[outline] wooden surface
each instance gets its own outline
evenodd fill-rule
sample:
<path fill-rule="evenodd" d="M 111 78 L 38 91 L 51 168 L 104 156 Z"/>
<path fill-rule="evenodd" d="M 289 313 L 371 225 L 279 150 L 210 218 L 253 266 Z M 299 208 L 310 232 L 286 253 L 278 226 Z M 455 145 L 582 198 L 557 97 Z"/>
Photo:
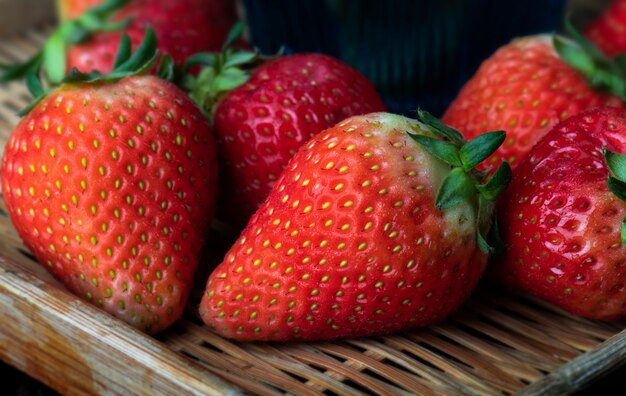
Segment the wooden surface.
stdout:
<path fill-rule="evenodd" d="M 622 361 L 626 350 L 624 322 L 608 324 L 577 318 L 539 301 L 482 284 L 472 298 L 453 316 L 439 325 L 384 337 L 355 339 L 336 342 L 274 344 L 270 343 L 240 344 L 223 339 L 209 331 L 198 318 L 196 309 L 209 268 L 201 272 L 185 316 L 170 329 L 153 338 L 140 333 L 68 293 L 39 266 L 22 246 L 0 200 L 0 290 L 0 358 L 63 393 L 78 394 L 98 393 L 119 394 L 183 394 L 221 392 L 236 392 L 236 388 L 255 394 L 268 395 L 290 393 L 302 395 L 375 393 L 382 394 L 492 395 L 525 392 L 532 394 L 569 394 Z M 0 88 L 0 152 L 17 118 L 14 114 L 29 100 L 24 87 L 15 83 Z M 0 41 L 0 63 L 24 59 L 40 45 L 47 33 L 30 31 L 13 39 Z M 209 246 L 209 254 L 217 258 L 230 238 L 217 233 Z"/>
<path fill-rule="evenodd" d="M 19 266 L 0 257 L 0 308 L 3 324 L 0 328 L 0 358 L 21 370 L 25 371 L 64 394 L 89 395 L 105 393 L 118 395 L 139 394 L 156 394 L 171 395 L 194 394 L 201 395 L 236 394 L 240 392 L 200 367 L 161 344 L 113 318 L 94 307 L 76 299 L 73 295 L 29 273 Z"/>

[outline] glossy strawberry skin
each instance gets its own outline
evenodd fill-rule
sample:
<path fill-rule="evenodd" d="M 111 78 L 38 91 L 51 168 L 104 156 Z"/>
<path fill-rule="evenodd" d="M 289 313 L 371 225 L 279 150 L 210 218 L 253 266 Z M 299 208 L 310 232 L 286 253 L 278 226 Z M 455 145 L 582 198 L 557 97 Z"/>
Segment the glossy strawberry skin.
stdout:
<path fill-rule="evenodd" d="M 320 54 L 298 54 L 279 58 L 257 69 L 248 82 L 232 91 L 220 101 L 215 111 L 214 127 L 224 164 L 224 194 L 228 219 L 239 225 L 244 225 L 264 200 L 289 160 L 303 143 L 319 132 L 334 125 L 348 116 L 386 110 L 385 106 L 371 83 L 355 69 L 336 59 Z"/>
<path fill-rule="evenodd" d="M 383 112 L 350 118 L 316 136 L 300 149 L 237 241 L 210 277 L 200 308 L 202 319 L 220 335 L 239 340 L 309 340 L 354 337 L 393 332 L 438 321 L 444 318 L 468 297 L 485 268 L 486 256 L 476 247 L 474 210 L 466 203 L 442 213 L 433 207 L 436 191 L 450 168 L 421 149 L 405 132 L 425 133 L 415 121 Z"/>
<path fill-rule="evenodd" d="M 125 30 L 130 37 L 133 48 L 137 48 L 143 37 L 147 26 L 151 25 L 156 33 L 160 50 L 172 56 L 176 64 L 181 65 L 190 56 L 196 53 L 206 51 L 219 51 L 230 29 L 238 20 L 234 1 L 224 0 L 173 0 L 169 1 L 133 0 L 121 9 L 116 16 L 117 21 L 132 17 L 132 22 Z M 68 52 L 68 71 L 75 67 L 82 72 L 97 70 L 106 73 L 111 71 L 121 35 L 120 31 L 110 33 L 99 33 L 85 43 L 71 47 Z M 92 3 L 66 1 L 59 7 L 70 16 L 78 16 Z"/>
<path fill-rule="evenodd" d="M 50 94 L 21 121 L 7 143 L 1 170 L 3 194 L 11 218 L 24 243 L 47 269 L 73 292 L 140 329 L 153 333 L 167 326 L 180 316 L 187 297 L 204 237 L 214 212 L 217 178 L 216 148 L 208 125 L 193 103 L 178 88 L 155 77 L 129 77 L 112 84 L 86 85 L 64 85 Z"/>
<path fill-rule="evenodd" d="M 508 161 L 513 169 L 532 147 L 538 141 L 561 120 L 591 108 L 603 105 L 624 108 L 623 104 L 619 98 L 595 92 L 588 84 L 583 76 L 567 65 L 559 58 L 547 36 L 532 36 L 518 39 L 500 49 L 483 63 L 477 72 L 464 86 L 442 118 L 443 122 L 460 130 L 468 140 L 488 131 L 503 130 L 507 131 L 507 140 L 485 164 L 497 165 L 503 159 Z"/>
<path fill-rule="evenodd" d="M 521 289 L 581 316 L 608 320 L 626 316 L 626 247 L 621 245 L 620 226 L 626 214 L 626 204 L 617 198 L 607 187 L 608 171 L 602 155 L 602 147 L 617 152 L 626 153 L 626 115 L 620 110 L 595 110 L 571 118 L 560 124 L 537 144 L 520 164 L 507 191 L 500 202 L 500 230 L 506 247 L 504 259 L 493 266 L 497 278 L 507 285 Z"/>
<path fill-rule="evenodd" d="M 606 54 L 611 57 L 621 54 L 626 53 L 626 1 L 622 0 L 613 0 L 608 8 L 595 20 L 585 29 L 585 34 L 591 42 L 592 42 Z"/>

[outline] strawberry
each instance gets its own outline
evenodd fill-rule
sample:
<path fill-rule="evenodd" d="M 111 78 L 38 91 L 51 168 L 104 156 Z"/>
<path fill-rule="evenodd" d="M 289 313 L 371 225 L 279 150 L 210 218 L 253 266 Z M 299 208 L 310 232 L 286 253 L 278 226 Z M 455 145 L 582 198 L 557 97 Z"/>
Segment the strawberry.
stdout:
<path fill-rule="evenodd" d="M 108 74 L 114 66 L 115 57 L 122 37 L 130 37 L 131 48 L 138 47 L 148 27 L 153 28 L 157 34 L 160 52 L 173 60 L 174 65 L 182 66 L 187 58 L 200 51 L 220 49 L 236 19 L 235 4 L 227 0 L 173 0 L 165 2 L 158 2 L 147 0 L 135 0 L 128 4 L 128 0 L 106 0 L 88 9 L 76 19 L 66 20 L 54 31 L 39 52 L 22 64 L 9 67 L 0 64 L 0 69 L 5 71 L 0 77 L 0 82 L 21 78 L 30 70 L 42 64 L 47 80 L 53 84 L 58 84 L 65 76 L 67 72 L 76 69 L 83 72 L 97 71 Z M 71 4 L 60 9 L 70 13 L 73 9 Z M 79 2 L 76 6 L 89 5 L 89 3 Z M 238 44 L 245 46 L 244 42 L 240 40 Z"/>
<path fill-rule="evenodd" d="M 86 11 L 90 8 L 98 5 L 104 2 L 102 0 L 57 0 L 57 8 L 59 16 L 62 21 L 75 19 L 79 17 Z"/>
<path fill-rule="evenodd" d="M 326 55 L 310 53 L 282 56 L 261 64 L 248 75 L 231 65 L 240 55 L 236 53 L 226 53 L 219 57 L 212 58 L 213 62 L 188 86 L 197 100 L 212 117 L 222 159 L 223 185 L 226 218 L 236 225 L 244 225 L 264 200 L 289 160 L 300 146 L 312 136 L 349 116 L 385 110 L 385 106 L 372 84 L 355 69 L 341 61 Z M 244 61 L 249 61 L 252 55 L 248 54 Z M 226 89 L 220 87 L 225 79 Z"/>
<path fill-rule="evenodd" d="M 589 39 L 592 42 L 606 54 L 609 56 L 614 56 L 626 53 L 626 0 L 613 0 L 608 8 L 598 17 L 586 27 L 585 34 Z"/>
<path fill-rule="evenodd" d="M 503 131 L 485 135 L 462 146 L 462 136 L 421 111 L 422 123 L 397 115 L 378 113 L 351 117 L 315 136 L 297 152 L 241 235 L 209 278 L 200 307 L 201 318 L 220 335 L 238 340 L 313 340 L 363 336 L 393 332 L 442 320 L 462 303 L 473 290 L 485 267 L 487 247 L 482 236 L 488 226 L 489 208 L 505 184 L 508 167 L 503 167 L 484 186 L 477 183 L 485 176 L 470 169 L 492 152 L 504 139 Z M 448 137 L 451 142 L 434 139 L 434 132 Z"/>
<path fill-rule="evenodd" d="M 626 156 L 614 152 L 626 153 L 626 115 L 622 110 L 602 109 L 587 112 L 571 117 L 551 130 L 529 153 L 516 170 L 510 186 L 499 204 L 501 231 L 505 249 L 503 259 L 493 266 L 496 278 L 505 284 L 546 300 L 575 314 L 590 318 L 609 320 L 626 317 L 626 246 L 626 229 L 623 222 L 626 211 Z"/>
<path fill-rule="evenodd" d="M 8 141 L 2 161 L 2 191 L 11 218 L 24 243 L 47 269 L 73 292 L 141 330 L 154 333 L 166 327 L 179 317 L 186 301 L 202 244 L 214 211 L 217 179 L 215 146 L 209 126 L 199 110 L 185 93 L 172 84 L 153 76 L 136 75 L 136 70 L 146 71 L 155 58 L 154 36 L 149 34 L 148 39 L 130 59 L 118 58 L 120 64 L 111 76 L 72 74 L 57 88 L 46 94 L 31 78 L 30 84 L 39 101 L 17 126 Z"/>
<path fill-rule="evenodd" d="M 216 51 L 220 49 L 229 31 L 237 20 L 235 2 L 230 0 L 170 0 L 166 1 L 142 0 L 133 0 L 117 12 L 115 20 L 132 19 L 125 31 L 130 37 L 134 48 L 140 43 L 148 24 L 156 30 L 160 50 L 173 58 L 175 64 L 182 65 L 189 56 L 200 51 Z M 82 71 L 98 70 L 106 74 L 112 69 L 113 61 L 120 38 L 121 32 L 98 32 L 93 38 L 77 45 L 71 46 L 68 52 L 67 70 L 75 67 Z M 63 3 L 73 3 L 73 1 L 64 0 Z M 71 4 L 65 8 L 72 8 Z"/>
<path fill-rule="evenodd" d="M 621 98 L 602 92 L 597 92 L 582 74 L 569 64 L 580 64 L 580 59 L 584 59 L 590 79 L 595 79 L 594 84 L 602 83 L 601 88 L 608 88 L 609 83 L 602 80 L 608 75 L 600 75 L 598 63 L 606 61 L 596 59 L 600 56 L 593 53 L 585 43 L 578 45 L 556 36 L 553 44 L 548 36 L 532 36 L 515 40 L 499 49 L 481 65 L 477 72 L 465 85 L 442 117 L 443 122 L 461 130 L 470 139 L 488 130 L 503 129 L 507 131 L 507 140 L 487 163 L 497 164 L 505 158 L 513 169 L 537 141 L 561 120 L 593 107 L 604 105 L 625 108 Z M 622 98 L 626 97 L 623 87 L 614 90 Z"/>

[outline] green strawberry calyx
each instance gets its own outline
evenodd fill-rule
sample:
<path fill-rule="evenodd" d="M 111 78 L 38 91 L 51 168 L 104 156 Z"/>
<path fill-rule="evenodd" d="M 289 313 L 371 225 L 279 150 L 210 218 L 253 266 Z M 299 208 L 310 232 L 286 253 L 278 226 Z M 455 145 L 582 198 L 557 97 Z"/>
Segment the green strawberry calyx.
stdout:
<path fill-rule="evenodd" d="M 250 77 L 250 71 L 260 60 L 265 59 L 256 51 L 249 51 L 232 48 L 234 43 L 241 37 L 244 27 L 243 22 L 237 22 L 230 31 L 222 47 L 222 53 L 210 53 L 206 52 L 195 54 L 188 58 L 183 66 L 181 86 L 190 92 L 190 96 L 197 104 L 210 121 L 212 121 L 214 110 L 219 100 L 234 89 L 248 81 Z M 194 66 L 203 66 L 197 76 L 189 72 Z"/>
<path fill-rule="evenodd" d="M 129 0 L 108 0 L 88 9 L 78 18 L 61 23 L 46 42 L 41 50 L 25 62 L 15 65 L 0 65 L 0 70 L 4 71 L 0 77 L 0 83 L 23 78 L 33 69 L 42 69 L 45 73 L 48 81 L 52 84 L 59 84 L 65 77 L 67 63 L 66 59 L 68 46 L 82 43 L 88 40 L 96 33 L 103 32 L 119 31 L 125 28 L 130 24 L 131 20 L 113 21 L 111 19 L 119 9 L 126 4 Z"/>
<path fill-rule="evenodd" d="M 108 74 L 103 74 L 97 71 L 86 73 L 73 69 L 57 84 L 49 84 L 46 89 L 40 78 L 41 67 L 34 67 L 28 70 L 25 77 L 27 86 L 34 99 L 27 107 L 20 112 L 20 116 L 25 115 L 54 89 L 58 86 L 65 84 L 80 83 L 88 84 L 105 83 L 111 83 L 126 77 L 145 74 L 153 68 L 158 57 L 157 42 L 156 34 L 152 28 L 148 26 L 142 41 L 133 54 L 130 39 L 124 32 L 121 38 L 115 59 L 112 72 Z M 174 73 L 174 66 L 172 58 L 168 56 L 161 56 L 157 76 L 170 81 Z"/>
<path fill-rule="evenodd" d="M 621 200 L 626 202 L 626 155 L 610 151 L 606 148 L 603 148 L 603 154 L 605 162 L 609 171 L 609 175 L 607 177 L 607 184 L 611 192 Z M 621 228 L 621 241 L 623 246 L 626 246 L 626 218 L 622 221 Z"/>
<path fill-rule="evenodd" d="M 467 142 L 459 131 L 444 124 L 424 110 L 417 110 L 417 120 L 427 127 L 436 137 L 413 134 L 409 135 L 427 151 L 453 168 L 443 181 L 436 196 L 435 205 L 437 209 L 442 210 L 450 209 L 463 202 L 475 202 L 478 206 L 478 212 L 476 228 L 478 247 L 485 253 L 490 253 L 494 250 L 487 242 L 487 234 L 490 228 L 495 209 L 495 202 L 509 184 L 512 174 L 509 164 L 504 160 L 490 178 L 491 169 L 480 171 L 473 169 L 495 152 L 505 139 L 506 135 L 504 131 L 487 132 Z"/>
<path fill-rule="evenodd" d="M 611 58 L 608 57 L 573 26 L 573 25 L 567 18 L 564 23 L 565 30 L 569 37 L 567 38 L 557 35 L 553 35 L 553 45 L 557 53 L 565 63 L 582 74 L 593 88 L 600 91 L 608 92 L 617 96 L 623 100 L 626 100 L 626 80 L 623 75 L 626 71 L 626 54 Z"/>

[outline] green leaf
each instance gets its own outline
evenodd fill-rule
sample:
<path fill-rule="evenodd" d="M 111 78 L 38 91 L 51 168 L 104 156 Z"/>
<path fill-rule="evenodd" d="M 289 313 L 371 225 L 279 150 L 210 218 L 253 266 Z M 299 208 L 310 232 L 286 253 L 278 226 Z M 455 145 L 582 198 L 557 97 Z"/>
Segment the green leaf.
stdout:
<path fill-rule="evenodd" d="M 94 71 L 86 73 L 80 72 L 77 68 L 72 68 L 65 78 L 61 82 L 65 84 L 73 83 L 77 83 L 92 82 L 98 80 L 103 76 L 99 71 Z"/>
<path fill-rule="evenodd" d="M 487 242 L 481 233 L 477 230 L 477 243 L 479 248 L 482 252 L 486 254 L 490 254 L 493 250 L 489 244 Z"/>
<path fill-rule="evenodd" d="M 103 21 L 99 26 L 97 32 L 113 32 L 120 31 L 125 29 L 132 23 L 133 19 L 129 17 L 123 20 L 114 22 Z"/>
<path fill-rule="evenodd" d="M 603 155 L 608 168 L 612 175 L 619 180 L 626 183 L 626 155 L 610 151 L 609 149 L 603 148 Z"/>
<path fill-rule="evenodd" d="M 37 98 L 45 94 L 45 91 L 40 80 L 38 75 L 39 71 L 39 68 L 33 68 L 27 73 L 26 77 L 26 81 L 27 87 L 29 91 L 34 98 Z"/>
<path fill-rule="evenodd" d="M 626 183 L 619 180 L 611 176 L 607 176 L 607 184 L 609 188 L 613 194 L 623 201 L 626 201 Z"/>
<path fill-rule="evenodd" d="M 90 32 L 98 32 L 99 28 L 103 22 L 101 16 L 91 13 L 87 11 L 78 17 L 75 23 L 79 24 L 83 28 Z"/>
<path fill-rule="evenodd" d="M 30 69 L 26 75 L 26 83 L 29 90 L 34 99 L 24 108 L 17 114 L 21 117 L 27 114 L 39 103 L 43 100 L 47 94 L 39 78 L 40 69 L 38 66 Z"/>
<path fill-rule="evenodd" d="M 449 209 L 469 199 L 477 192 L 469 176 L 464 172 L 462 168 L 454 168 L 444 180 L 438 192 L 435 205 L 437 209 L 442 210 Z"/>
<path fill-rule="evenodd" d="M 224 43 L 223 42 L 222 50 L 224 50 L 231 47 L 234 42 L 241 37 L 242 34 L 244 29 L 244 23 L 241 21 L 237 21 L 239 22 L 235 23 L 229 32 L 227 37 Z"/>
<path fill-rule="evenodd" d="M 158 58 L 158 54 L 159 53 L 155 52 L 152 57 L 145 62 L 137 69 L 133 72 L 129 74 L 132 75 L 143 75 L 148 73 L 154 66 L 155 65 Z"/>
<path fill-rule="evenodd" d="M 118 47 L 114 63 L 113 70 L 117 69 L 130 58 L 132 50 L 131 47 L 131 42 L 129 36 L 124 32 L 121 37 Z"/>
<path fill-rule="evenodd" d="M 184 67 L 186 70 L 195 65 L 214 66 L 218 56 L 218 54 L 210 53 L 196 53 L 188 58 L 185 62 Z"/>
<path fill-rule="evenodd" d="M 619 54 L 613 58 L 613 60 L 619 70 L 620 70 L 621 74 L 625 74 L 626 72 L 626 54 Z"/>
<path fill-rule="evenodd" d="M 215 77 L 215 69 L 211 67 L 206 67 L 200 71 L 197 77 L 187 74 L 184 77 L 183 86 L 190 91 L 190 96 L 203 112 L 211 121 L 212 108 L 215 103 L 217 96 L 214 91 L 212 82 Z"/>
<path fill-rule="evenodd" d="M 573 42 L 565 39 L 556 35 L 553 37 L 553 44 L 556 51 L 564 62 L 576 70 L 588 77 L 592 76 L 596 70 L 596 66 L 593 58 L 579 46 Z"/>
<path fill-rule="evenodd" d="M 57 84 L 64 78 L 66 71 L 66 44 L 62 36 L 58 30 L 51 37 L 45 45 L 43 49 L 43 67 L 51 83 Z"/>
<path fill-rule="evenodd" d="M 109 21 L 107 16 L 100 16 L 88 13 L 86 13 L 77 18 L 76 24 L 90 33 L 109 32 L 119 31 L 128 27 L 132 22 L 132 18 L 126 18 L 120 21 Z"/>
<path fill-rule="evenodd" d="M 477 240 L 480 250 L 489 255 L 493 250 L 489 245 L 486 240 L 489 230 L 491 226 L 491 222 L 493 215 L 495 204 L 494 202 L 486 200 L 483 196 L 479 196 L 478 203 L 477 233 Z"/>
<path fill-rule="evenodd" d="M 148 27 L 146 31 L 143 39 L 136 51 L 123 63 L 116 68 L 113 72 L 135 72 L 148 62 L 152 61 L 157 51 L 157 41 L 155 33 L 152 27 Z"/>
<path fill-rule="evenodd" d="M 417 120 L 429 127 L 432 131 L 432 132 L 438 136 L 443 137 L 449 140 L 456 145 L 459 146 L 466 142 L 464 137 L 459 131 L 444 124 L 440 120 L 424 110 L 418 109 L 417 112 Z"/>
<path fill-rule="evenodd" d="M 439 139 L 421 135 L 409 133 L 409 136 L 429 152 L 441 160 L 455 167 L 461 166 L 461 160 L 459 156 L 459 150 L 451 143 Z"/>
<path fill-rule="evenodd" d="M 229 68 L 244 65 L 250 63 L 258 57 L 258 53 L 254 52 L 244 51 L 239 51 L 241 52 L 236 52 L 229 55 L 224 63 L 223 68 Z"/>
<path fill-rule="evenodd" d="M 509 164 L 504 160 L 500 166 L 489 180 L 485 184 L 476 186 L 476 187 L 480 193 L 481 197 L 489 201 L 496 201 L 501 194 L 505 191 L 512 178 L 512 172 Z"/>
<path fill-rule="evenodd" d="M 98 5 L 96 5 L 87 9 L 86 13 L 89 13 L 97 15 L 106 15 L 118 10 L 130 1 L 128 0 L 108 0 L 100 2 Z"/>
<path fill-rule="evenodd" d="M 39 54 L 25 62 L 20 64 L 14 65 L 3 65 L 4 73 L 0 77 L 0 82 L 6 82 L 14 80 L 23 78 L 32 68 L 36 67 L 40 67 L 41 63 L 41 55 Z"/>
<path fill-rule="evenodd" d="M 249 76 L 247 73 L 240 69 L 236 68 L 231 68 L 220 71 L 222 72 L 217 75 L 213 81 L 213 87 L 216 92 L 220 92 L 229 91 L 243 84 L 248 80 Z"/>
<path fill-rule="evenodd" d="M 173 59 L 170 55 L 164 55 L 161 59 L 157 72 L 157 76 L 162 79 L 168 81 L 172 81 L 174 77 L 175 73 L 175 67 Z"/>
<path fill-rule="evenodd" d="M 592 75 L 588 79 L 591 86 L 601 90 L 608 91 L 621 98 L 626 100 L 626 82 L 620 72 L 609 71 L 601 69 L 596 69 Z"/>
<path fill-rule="evenodd" d="M 465 171 L 469 171 L 494 153 L 506 138 L 506 133 L 503 131 L 495 131 L 482 134 L 465 144 L 459 151 L 459 155 Z"/>
<path fill-rule="evenodd" d="M 626 201 L 626 183 L 611 176 L 607 176 L 607 184 L 612 193 L 616 195 L 620 199 L 623 201 Z M 622 245 L 626 247 L 626 218 L 622 221 L 621 228 L 621 237 Z M 615 157 L 610 160 L 618 163 L 621 168 L 621 161 L 624 159 Z M 610 162 L 607 158 L 607 164 Z M 605 160 L 607 157 L 605 152 L 605 154 Z M 619 171 L 622 172 L 622 170 Z"/>
<path fill-rule="evenodd" d="M 571 22 L 570 18 L 566 17 L 564 20 L 564 28 L 568 35 L 593 59 L 599 62 L 604 62 L 608 60 L 604 53 L 590 41 L 582 34 L 577 30 Z"/>
<path fill-rule="evenodd" d="M 577 31 L 567 18 L 565 21 L 565 30 L 574 41 L 554 36 L 554 45 L 557 52 L 566 63 L 583 74 L 587 79 L 591 86 L 599 90 L 608 91 L 621 98 L 626 100 L 626 81 L 624 77 L 625 65 L 625 58 L 610 59 L 581 33 Z"/>
<path fill-rule="evenodd" d="M 78 24 L 73 23 L 71 26 L 71 29 L 69 29 L 65 32 L 62 33 L 64 39 L 67 44 L 77 44 L 82 43 L 89 39 L 91 35 L 89 31 Z"/>

